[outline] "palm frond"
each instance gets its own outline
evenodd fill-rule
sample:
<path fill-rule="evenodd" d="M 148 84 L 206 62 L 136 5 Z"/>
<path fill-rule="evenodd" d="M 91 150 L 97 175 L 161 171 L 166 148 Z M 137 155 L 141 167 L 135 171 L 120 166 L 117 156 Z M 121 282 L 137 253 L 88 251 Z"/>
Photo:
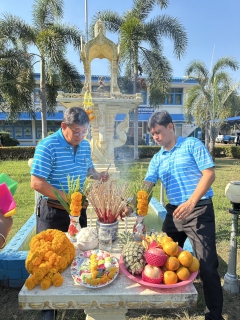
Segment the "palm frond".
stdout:
<path fill-rule="evenodd" d="M 52 1 L 46 0 L 35 0 L 33 6 L 33 17 L 34 25 L 40 30 L 47 27 L 52 24 L 58 21 L 59 19 L 63 18 L 63 13 L 64 1 L 62 0 L 50 0 Z"/>

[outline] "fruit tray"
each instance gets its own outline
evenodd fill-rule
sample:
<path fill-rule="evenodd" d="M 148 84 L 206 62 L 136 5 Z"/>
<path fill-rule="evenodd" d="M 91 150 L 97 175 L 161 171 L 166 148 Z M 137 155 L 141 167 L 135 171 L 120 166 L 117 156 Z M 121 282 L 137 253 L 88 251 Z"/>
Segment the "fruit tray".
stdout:
<path fill-rule="evenodd" d="M 148 282 L 143 281 L 141 275 L 132 275 L 132 274 L 128 272 L 129 271 L 125 268 L 123 260 L 122 255 L 120 257 L 119 264 L 120 268 L 127 277 L 132 280 L 142 285 L 150 287 L 160 288 L 165 289 L 170 288 L 174 288 L 184 286 L 189 284 L 194 281 L 195 278 L 197 277 L 198 271 L 191 273 L 191 274 L 188 280 L 182 281 L 179 282 L 175 284 L 167 285 L 162 283 L 160 284 L 156 284 Z"/>

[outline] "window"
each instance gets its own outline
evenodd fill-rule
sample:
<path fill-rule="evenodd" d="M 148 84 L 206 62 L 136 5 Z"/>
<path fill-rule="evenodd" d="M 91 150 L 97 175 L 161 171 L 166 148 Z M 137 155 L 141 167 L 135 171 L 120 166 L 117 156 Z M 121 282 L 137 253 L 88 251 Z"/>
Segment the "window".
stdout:
<path fill-rule="evenodd" d="M 17 139 L 18 138 L 22 138 L 23 134 L 22 133 L 22 127 L 15 127 L 14 132 L 15 130 L 15 138 Z"/>
<path fill-rule="evenodd" d="M 181 88 L 171 88 L 171 91 L 166 98 L 164 104 L 167 105 L 182 105 L 183 95 L 183 89 Z"/>
<path fill-rule="evenodd" d="M 32 131 L 31 127 L 24 127 L 24 137 L 27 138 L 31 138 L 32 136 Z"/>

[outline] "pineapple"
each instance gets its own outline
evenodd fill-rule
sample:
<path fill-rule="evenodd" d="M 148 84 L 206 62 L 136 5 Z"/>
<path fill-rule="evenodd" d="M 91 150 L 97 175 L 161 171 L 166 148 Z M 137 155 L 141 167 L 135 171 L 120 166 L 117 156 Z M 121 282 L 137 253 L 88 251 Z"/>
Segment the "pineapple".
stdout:
<path fill-rule="evenodd" d="M 137 243 L 133 236 L 133 235 L 128 232 L 119 235 L 120 241 L 120 243 L 124 244 L 122 252 L 122 255 L 125 267 L 131 274 L 136 275 L 141 274 L 144 268 L 146 263 L 145 255 L 145 250 L 142 245 L 141 243 Z"/>

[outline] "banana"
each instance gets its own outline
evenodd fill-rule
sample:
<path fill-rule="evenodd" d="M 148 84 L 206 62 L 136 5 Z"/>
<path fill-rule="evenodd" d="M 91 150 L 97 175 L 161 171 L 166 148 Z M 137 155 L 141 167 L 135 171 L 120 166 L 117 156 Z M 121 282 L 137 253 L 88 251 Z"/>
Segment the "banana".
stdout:
<path fill-rule="evenodd" d="M 142 241 L 142 245 L 146 251 L 147 249 L 148 251 L 149 246 L 148 241 L 147 243 L 146 239 L 143 239 Z"/>

